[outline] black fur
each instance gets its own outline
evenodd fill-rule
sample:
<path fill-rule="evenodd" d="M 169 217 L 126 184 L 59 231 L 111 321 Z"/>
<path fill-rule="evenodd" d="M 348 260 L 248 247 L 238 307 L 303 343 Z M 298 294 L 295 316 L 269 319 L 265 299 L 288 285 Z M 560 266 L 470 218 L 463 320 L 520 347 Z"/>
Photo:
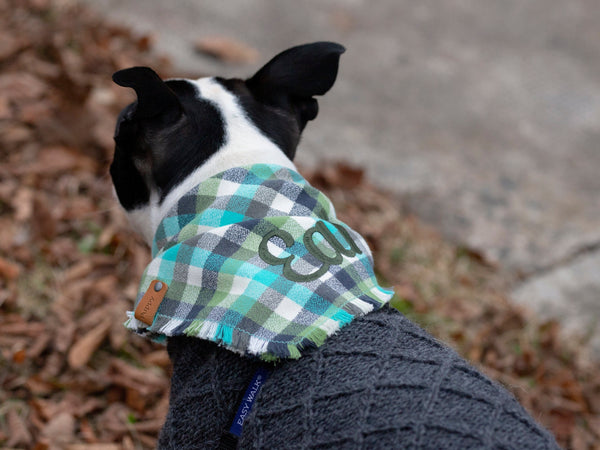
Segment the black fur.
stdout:
<path fill-rule="evenodd" d="M 148 104 L 142 90 L 138 94 L 138 101 L 126 108 L 119 118 L 117 125 L 115 137 L 116 146 L 114 159 L 110 169 L 119 200 L 127 211 L 148 203 L 150 189 L 155 188 L 159 193 L 161 200 L 173 187 L 181 182 L 197 167 L 203 163 L 224 144 L 225 132 L 220 112 L 213 104 L 200 98 L 194 85 L 182 80 L 172 80 L 164 82 L 149 68 L 133 68 L 128 70 L 141 70 L 145 74 L 154 73 L 162 85 L 162 91 L 170 93 L 162 96 L 162 103 L 154 101 Z M 121 81 L 120 72 L 116 72 L 114 79 Z M 152 94 L 159 90 L 154 86 Z"/>
<path fill-rule="evenodd" d="M 118 85 L 134 88 L 139 99 L 122 111 L 117 122 L 115 137 L 116 149 L 110 171 L 120 203 L 128 211 L 149 204 L 151 190 L 157 191 L 161 201 L 178 184 L 222 147 L 228 137 L 218 106 L 202 98 L 195 85 L 184 80 L 163 81 L 152 69 L 145 67 L 135 67 L 115 72 L 113 79 Z M 294 158 L 300 135 L 307 122 L 315 118 L 318 111 L 318 103 L 312 96 L 325 94 L 332 86 L 337 75 L 339 58 L 345 49 L 337 43 L 319 42 L 291 48 L 276 56 L 248 80 L 217 78 L 218 82 L 235 95 L 250 120 L 291 159 Z"/>
<path fill-rule="evenodd" d="M 125 87 L 130 87 L 134 89 L 138 97 L 137 103 L 133 115 L 138 119 L 143 119 L 152 118 L 159 115 L 163 115 L 167 112 L 172 113 L 174 117 L 181 115 L 181 109 L 176 95 L 165 84 L 156 73 L 152 69 L 145 67 L 132 67 L 132 68 L 121 70 L 113 74 L 113 81 L 119 85 Z"/>

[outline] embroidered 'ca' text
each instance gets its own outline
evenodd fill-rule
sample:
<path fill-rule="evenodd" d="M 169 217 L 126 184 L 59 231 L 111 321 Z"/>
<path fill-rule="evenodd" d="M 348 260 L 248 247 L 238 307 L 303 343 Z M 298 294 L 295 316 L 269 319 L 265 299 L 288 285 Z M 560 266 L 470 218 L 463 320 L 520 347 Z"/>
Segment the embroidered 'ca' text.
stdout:
<path fill-rule="evenodd" d="M 305 231 L 303 238 L 303 242 L 309 253 L 323 263 L 319 269 L 312 273 L 306 274 L 301 274 L 294 270 L 291 266 L 295 256 L 279 257 L 272 254 L 268 248 L 268 243 L 271 238 L 278 237 L 283 241 L 286 247 L 291 247 L 295 242 L 293 236 L 288 232 L 284 230 L 274 230 L 265 235 L 259 246 L 259 255 L 267 264 L 274 265 L 283 265 L 283 275 L 291 281 L 300 282 L 312 281 L 326 273 L 331 265 L 340 265 L 344 256 L 352 257 L 362 252 L 351 237 L 349 232 L 341 225 L 337 224 L 333 224 L 345 240 L 349 248 L 345 247 L 331 231 L 323 221 L 318 221 L 314 226 Z M 334 251 L 334 255 L 328 255 L 315 244 L 313 237 L 316 233 L 321 234 L 325 240 Z"/>

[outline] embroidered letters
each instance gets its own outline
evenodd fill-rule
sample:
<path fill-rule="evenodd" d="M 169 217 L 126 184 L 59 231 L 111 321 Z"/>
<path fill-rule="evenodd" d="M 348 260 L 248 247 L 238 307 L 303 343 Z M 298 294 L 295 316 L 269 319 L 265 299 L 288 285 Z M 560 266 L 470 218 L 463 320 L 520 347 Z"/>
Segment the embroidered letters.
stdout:
<path fill-rule="evenodd" d="M 352 257 L 362 252 L 351 237 L 349 232 L 341 225 L 333 223 L 350 248 L 346 248 L 331 231 L 323 221 L 318 221 L 314 226 L 305 231 L 303 238 L 303 243 L 309 253 L 323 263 L 319 269 L 312 273 L 306 274 L 301 274 L 294 270 L 291 266 L 295 256 L 279 257 L 272 254 L 268 248 L 268 243 L 271 238 L 278 237 L 283 240 L 286 247 L 291 247 L 295 242 L 293 236 L 288 232 L 284 230 L 274 230 L 266 234 L 259 245 L 259 255 L 267 264 L 274 265 L 283 265 L 283 275 L 291 281 L 300 282 L 305 282 L 314 280 L 325 274 L 331 265 L 340 265 L 344 256 Z M 318 233 L 322 235 L 324 239 L 331 247 L 334 251 L 334 255 L 328 255 L 314 243 L 314 235 Z"/>

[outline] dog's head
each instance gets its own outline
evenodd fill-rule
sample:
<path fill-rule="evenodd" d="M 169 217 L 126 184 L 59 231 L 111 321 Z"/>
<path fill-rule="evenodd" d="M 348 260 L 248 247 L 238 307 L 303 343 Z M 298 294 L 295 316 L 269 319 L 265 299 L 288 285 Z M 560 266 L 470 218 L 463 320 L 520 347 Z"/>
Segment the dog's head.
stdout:
<path fill-rule="evenodd" d="M 137 230 L 150 242 L 159 222 L 173 202 L 204 178 L 231 167 L 257 163 L 277 163 L 291 168 L 301 133 L 308 121 L 314 119 L 318 112 L 318 105 L 313 96 L 325 94 L 332 86 L 337 75 L 339 58 L 345 49 L 340 45 L 326 41 L 294 47 L 277 55 L 249 79 L 202 78 L 197 80 L 175 79 L 164 81 L 151 69 L 146 67 L 135 67 L 115 72 L 113 79 L 118 85 L 134 88 L 138 100 L 124 108 L 118 118 L 115 134 L 115 152 L 110 172 L 118 198 Z"/>

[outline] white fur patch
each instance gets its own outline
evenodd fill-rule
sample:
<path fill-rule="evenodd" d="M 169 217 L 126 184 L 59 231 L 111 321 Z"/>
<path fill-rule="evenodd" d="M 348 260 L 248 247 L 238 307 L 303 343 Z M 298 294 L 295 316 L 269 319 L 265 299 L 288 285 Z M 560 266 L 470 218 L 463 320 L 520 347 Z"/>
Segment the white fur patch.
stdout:
<path fill-rule="evenodd" d="M 196 169 L 178 185 L 174 187 L 161 204 L 157 195 L 152 195 L 148 206 L 128 212 L 129 218 L 137 231 L 141 233 L 147 242 L 151 245 L 156 229 L 169 210 L 184 194 L 204 180 L 212 176 L 231 168 L 261 163 L 277 164 L 297 171 L 295 166 L 277 145 L 265 136 L 248 118 L 234 95 L 217 82 L 213 77 L 194 80 L 185 80 L 197 86 L 202 99 L 210 101 L 220 112 L 224 121 L 225 141 L 224 145 L 201 166 Z"/>
<path fill-rule="evenodd" d="M 153 208 L 149 205 L 146 206 L 127 211 L 127 216 L 132 227 L 135 231 L 142 235 L 145 241 L 151 246 L 156 228 L 149 218 L 151 216 Z"/>

